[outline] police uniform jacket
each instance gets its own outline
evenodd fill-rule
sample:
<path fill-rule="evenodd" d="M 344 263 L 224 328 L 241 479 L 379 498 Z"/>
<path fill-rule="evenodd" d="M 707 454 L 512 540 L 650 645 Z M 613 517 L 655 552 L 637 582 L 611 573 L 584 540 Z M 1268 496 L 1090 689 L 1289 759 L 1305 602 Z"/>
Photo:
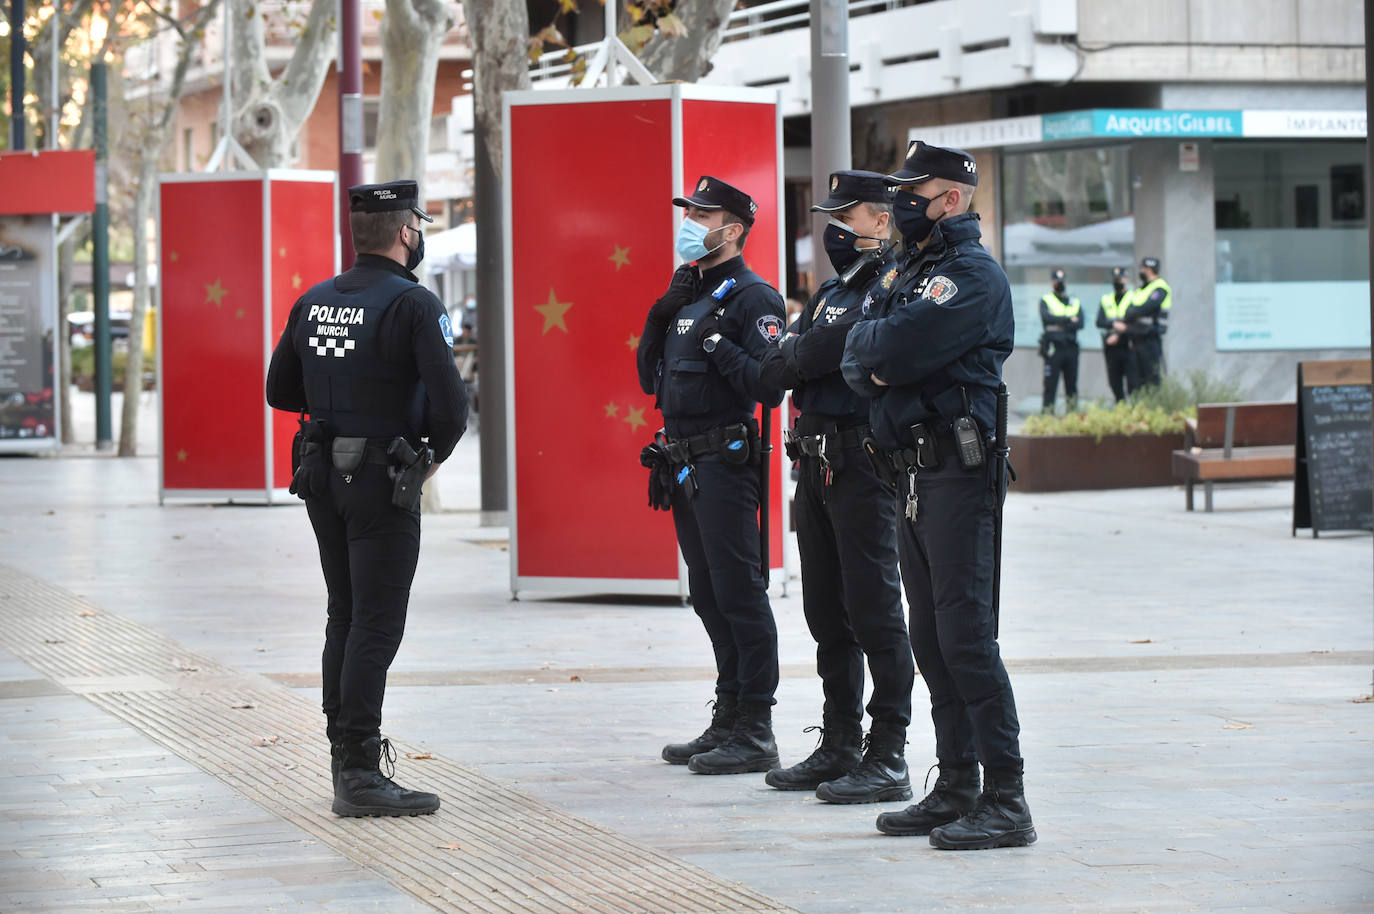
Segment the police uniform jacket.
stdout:
<path fill-rule="evenodd" d="M 937 223 L 924 247 L 906 252 L 900 264 L 882 277 L 870 294 L 869 316 L 849 331 L 842 363 L 843 376 L 854 390 L 872 399 L 870 418 L 876 443 L 885 448 L 911 447 L 910 425 L 920 422 L 933 423 L 938 433 L 948 433 L 951 422 L 963 413 L 961 388 L 966 391 L 973 416 L 985 436 L 993 435 L 996 399 L 1002 365 L 1013 349 L 1014 323 L 1010 286 L 1003 270 L 982 245 L 977 214 L 965 213 Z M 869 375 L 875 375 L 890 386 L 875 385 Z"/>
<path fill-rule="evenodd" d="M 1056 292 L 1050 292 L 1040 300 L 1039 314 L 1046 337 L 1049 341 L 1061 346 L 1066 345 L 1077 345 L 1077 332 L 1083 325 L 1081 306 L 1075 298 Z M 1050 301 L 1051 297 L 1059 303 L 1058 309 L 1052 309 Z"/>
<path fill-rule="evenodd" d="M 1100 301 L 1095 324 L 1101 332 L 1104 347 L 1115 348 L 1106 342 L 1108 337 L 1115 333 L 1114 326 L 1114 320 L 1124 320 L 1124 315 L 1132 299 L 1132 293 L 1124 288 L 1120 293 L 1114 290 L 1103 295 Z M 1117 347 L 1125 345 L 1124 335 L 1118 339 Z"/>
<path fill-rule="evenodd" d="M 1161 279 L 1157 278 L 1149 284 L 1135 291 L 1123 318 L 1127 324 L 1127 334 L 1134 337 L 1151 336 L 1161 336 L 1167 328 L 1167 321 L 1171 292 L 1170 287 Z"/>
<path fill-rule="evenodd" d="M 328 421 L 335 435 L 384 438 L 403 436 L 415 441 L 426 434 L 436 462 L 446 459 L 467 427 L 468 394 L 453 362 L 450 320 L 436 296 L 416 281 L 416 276 L 389 257 L 360 253 L 353 268 L 308 290 L 294 305 L 270 363 L 266 385 L 267 402 L 276 409 L 310 412 L 311 418 Z"/>
<path fill-rule="evenodd" d="M 681 309 L 665 328 L 647 321 L 636 356 L 641 390 L 654 395 L 664 417 L 666 434 L 674 438 L 689 437 L 719 426 L 743 422 L 753 417 L 756 403 L 774 407 L 782 401 L 783 389 L 760 380 L 760 360 L 767 348 L 776 345 L 783 335 L 785 312 L 781 294 L 745 266 L 742 254 L 703 271 L 699 298 Z M 705 353 L 697 339 L 697 322 L 720 308 L 719 331 L 722 337 L 713 353 Z M 717 300 L 711 295 L 729 279 L 735 279 L 734 287 Z"/>
<path fill-rule="evenodd" d="M 869 406 L 866 398 L 859 396 L 845 381 L 839 368 L 849 330 L 863 317 L 863 303 L 868 292 L 895 263 L 888 251 L 873 277 L 855 287 L 848 287 L 836 276 L 823 283 L 791 326 L 779 347 L 765 353 L 762 370 L 765 382 L 793 390 L 793 401 L 804 415 L 834 422 L 839 429 L 867 424 Z"/>

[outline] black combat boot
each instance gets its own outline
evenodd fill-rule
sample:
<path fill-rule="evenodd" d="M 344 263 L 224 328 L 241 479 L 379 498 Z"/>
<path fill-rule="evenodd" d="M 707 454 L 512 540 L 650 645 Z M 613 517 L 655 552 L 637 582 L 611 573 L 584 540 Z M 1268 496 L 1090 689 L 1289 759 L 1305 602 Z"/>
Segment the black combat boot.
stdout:
<path fill-rule="evenodd" d="M 858 804 L 911 799 L 912 794 L 907 766 L 904 758 L 905 726 L 875 720 L 868 737 L 862 762 L 851 772 L 842 777 L 820 784 L 816 791 L 817 798 L 826 802 L 838 804 Z"/>
<path fill-rule="evenodd" d="M 973 810 L 952 823 L 935 828 L 930 833 L 930 844 L 934 847 L 947 850 L 964 850 L 1027 846 L 1035 842 L 1037 837 L 1025 799 L 1022 775 L 1018 774 L 996 774 L 988 771 L 984 789 Z"/>
<path fill-rule="evenodd" d="M 779 757 L 771 726 L 771 705 L 767 703 L 742 702 L 738 705 L 735 723 L 726 739 L 714 749 L 691 757 L 687 765 L 692 772 L 703 774 L 733 774 L 766 771 L 779 767 Z"/>
<path fill-rule="evenodd" d="M 343 767 L 343 764 L 346 753 L 345 747 L 342 742 L 331 742 L 330 748 L 331 756 L 331 782 L 333 789 L 337 791 L 338 785 L 339 774 Z"/>
<path fill-rule="evenodd" d="M 686 765 L 693 755 L 713 750 L 726 739 L 734 725 L 738 703 L 736 696 L 720 693 L 714 702 L 711 723 L 702 734 L 689 742 L 665 745 L 660 756 L 671 764 Z"/>
<path fill-rule="evenodd" d="M 862 731 L 860 722 L 827 716 L 822 727 L 808 727 L 804 732 L 820 729 L 821 739 L 815 751 L 805 760 L 789 768 L 770 770 L 765 776 L 765 784 L 780 790 L 814 790 L 823 782 L 842 777 L 852 771 L 862 760 Z"/>
<path fill-rule="evenodd" d="M 339 816 L 350 817 L 379 816 L 413 816 L 433 813 L 439 808 L 440 802 L 436 795 L 402 788 L 378 769 L 383 758 L 394 775 L 395 753 L 388 740 L 372 737 L 359 743 L 345 745 L 342 766 L 336 781 L 332 811 Z"/>
<path fill-rule="evenodd" d="M 939 763 L 940 772 L 933 789 L 922 801 L 899 812 L 882 813 L 875 824 L 881 833 L 897 836 L 927 836 L 934 828 L 953 822 L 974 809 L 980 793 L 980 781 L 977 762 Z"/>

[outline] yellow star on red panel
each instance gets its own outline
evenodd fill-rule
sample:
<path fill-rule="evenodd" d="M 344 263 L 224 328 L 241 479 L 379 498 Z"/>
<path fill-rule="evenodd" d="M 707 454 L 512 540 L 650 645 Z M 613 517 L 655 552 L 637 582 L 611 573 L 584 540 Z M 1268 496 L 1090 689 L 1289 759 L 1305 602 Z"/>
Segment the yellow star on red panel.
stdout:
<path fill-rule="evenodd" d="M 214 303 L 217 307 L 221 306 L 223 298 L 228 294 L 226 289 L 222 285 L 221 281 L 218 277 L 213 284 L 205 285 L 206 293 L 205 303 Z"/>
<path fill-rule="evenodd" d="M 645 426 L 648 424 L 643 417 L 644 411 L 644 407 L 629 407 L 627 415 L 623 421 L 627 422 L 631 427 L 632 430 L 637 431 L 639 426 Z"/>
<path fill-rule="evenodd" d="M 279 248 L 279 256 L 285 258 L 287 255 L 287 248 L 283 246 Z"/>
<path fill-rule="evenodd" d="M 179 256 L 178 251 L 170 251 L 169 254 L 169 260 L 174 263 L 178 262 Z"/>
<path fill-rule="evenodd" d="M 554 290 L 551 286 L 548 300 L 545 304 L 533 306 L 545 318 L 541 334 L 546 334 L 551 329 L 556 327 L 566 333 L 568 329 L 564 320 L 565 313 L 574 305 L 570 302 L 558 302 Z"/>
<path fill-rule="evenodd" d="M 293 289 L 299 289 L 302 283 L 302 279 L 299 273 L 297 273 L 292 276 L 292 281 Z"/>
<path fill-rule="evenodd" d="M 615 264 L 617 272 L 624 266 L 631 264 L 628 256 L 630 248 L 613 245 L 614 251 L 608 258 Z"/>
<path fill-rule="evenodd" d="M 626 341 L 626 345 L 632 350 L 637 350 L 640 340 L 640 335 L 636 334 L 630 334 Z"/>
<path fill-rule="evenodd" d="M 188 457 L 188 452 L 184 449 L 179 449 L 176 453 L 176 457 L 179 462 L 185 462 Z"/>
<path fill-rule="evenodd" d="M 609 402 L 604 407 L 606 418 L 616 418 L 618 413 L 619 407 L 615 402 Z"/>
<path fill-rule="evenodd" d="M 235 313 L 235 317 L 239 319 L 243 318 L 245 315 L 245 311 L 242 309 L 237 309 Z"/>

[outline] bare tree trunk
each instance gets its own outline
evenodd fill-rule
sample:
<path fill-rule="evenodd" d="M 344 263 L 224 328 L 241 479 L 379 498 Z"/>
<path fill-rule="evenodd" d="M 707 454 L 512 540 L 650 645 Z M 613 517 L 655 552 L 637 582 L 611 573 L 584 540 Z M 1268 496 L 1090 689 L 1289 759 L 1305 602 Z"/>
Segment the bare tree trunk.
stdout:
<path fill-rule="evenodd" d="M 58 253 L 59 272 L 58 315 L 58 337 L 60 437 L 63 444 L 72 443 L 74 436 L 71 412 L 71 336 L 67 318 L 70 311 L 71 281 L 76 243 L 76 238 L 71 238 L 60 246 Z"/>
<path fill-rule="evenodd" d="M 296 41 L 295 51 L 285 69 L 274 80 L 269 72 L 265 55 L 264 14 L 258 11 L 255 0 L 230 0 L 230 16 L 232 20 L 231 74 L 234 106 L 233 125 L 234 136 L 261 169 L 290 165 L 293 144 L 304 122 L 313 110 L 336 50 L 336 0 L 313 0 L 308 18 Z"/>
<path fill-rule="evenodd" d="M 502 173 L 502 91 L 530 88 L 528 48 L 530 28 L 526 3 L 504 0 L 463 0 L 473 59 L 475 130 L 482 132 L 491 165 L 499 181 Z"/>
<path fill-rule="evenodd" d="M 154 192 L 157 186 L 157 174 L 163 135 L 154 138 L 150 136 L 141 156 L 139 164 L 139 182 L 134 196 L 133 219 L 134 271 L 135 276 L 134 305 L 130 318 L 118 454 L 122 457 L 136 456 L 138 444 L 138 415 L 142 390 L 143 364 L 143 332 L 148 306 L 150 289 L 148 263 L 146 255 L 149 240 L 147 227 Z M 159 141 L 155 147 L 150 144 Z"/>
<path fill-rule="evenodd" d="M 648 41 L 638 56 L 648 69 L 661 81 L 674 81 L 694 82 L 710 72 L 712 58 L 721 44 L 730 11 L 735 7 L 735 0 L 678 0 L 674 8 L 674 15 L 686 25 L 686 33 L 669 38 L 660 32 Z"/>

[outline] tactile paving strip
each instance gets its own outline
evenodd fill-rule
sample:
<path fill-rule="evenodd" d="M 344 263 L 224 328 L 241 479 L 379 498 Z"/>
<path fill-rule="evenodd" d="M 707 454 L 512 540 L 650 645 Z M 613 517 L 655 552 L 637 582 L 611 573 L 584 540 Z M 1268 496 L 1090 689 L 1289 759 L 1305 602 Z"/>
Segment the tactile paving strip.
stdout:
<path fill-rule="evenodd" d="M 187 651 L 150 629 L 105 612 L 81 598 L 9 567 L 0 566 L 0 644 L 55 682 L 81 695 L 268 809 L 442 912 L 586 912 L 590 914 L 796 914 L 773 900 L 548 805 L 473 770 L 437 757 L 407 763 L 406 785 L 439 793 L 443 806 L 434 816 L 396 819 L 338 819 L 330 813 L 329 755 L 319 734 L 318 711 L 309 702 L 261 677 L 246 675 Z"/>

